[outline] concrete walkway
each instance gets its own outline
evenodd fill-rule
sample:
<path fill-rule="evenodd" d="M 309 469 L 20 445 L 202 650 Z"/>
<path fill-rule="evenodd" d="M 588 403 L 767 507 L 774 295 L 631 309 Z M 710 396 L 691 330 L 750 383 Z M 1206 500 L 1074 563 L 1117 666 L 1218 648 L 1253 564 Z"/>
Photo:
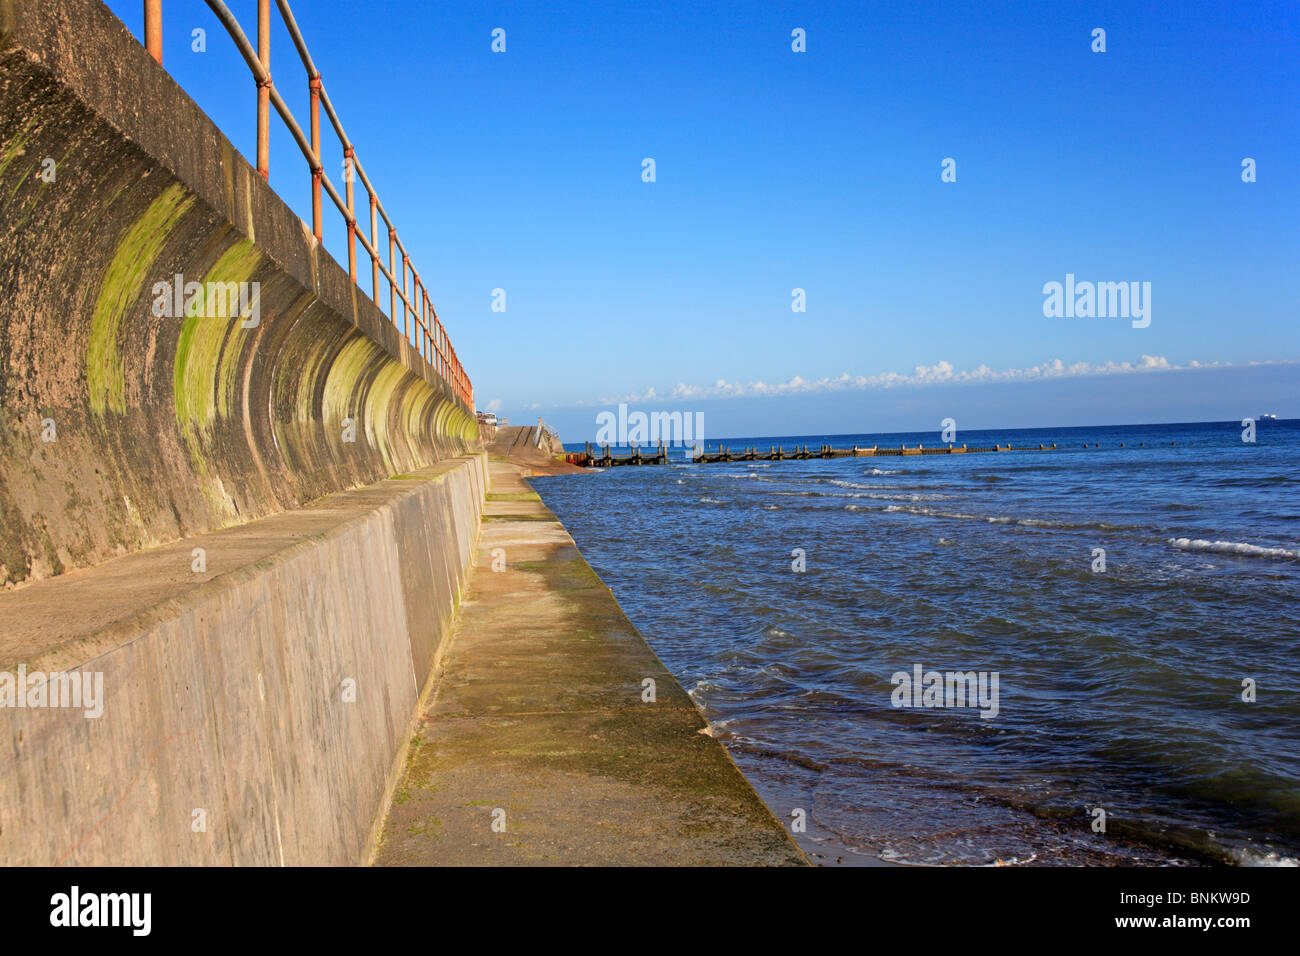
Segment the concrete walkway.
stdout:
<path fill-rule="evenodd" d="M 523 480 L 522 467 L 494 461 L 475 569 L 437 681 L 422 713 L 374 860 L 379 865 L 565 865 L 588 864 L 699 865 L 719 864 L 804 865 L 808 862 L 708 730 L 693 702 L 657 659 L 576 548 L 570 536 Z M 645 678 L 655 682 L 655 702 L 643 702 Z"/>

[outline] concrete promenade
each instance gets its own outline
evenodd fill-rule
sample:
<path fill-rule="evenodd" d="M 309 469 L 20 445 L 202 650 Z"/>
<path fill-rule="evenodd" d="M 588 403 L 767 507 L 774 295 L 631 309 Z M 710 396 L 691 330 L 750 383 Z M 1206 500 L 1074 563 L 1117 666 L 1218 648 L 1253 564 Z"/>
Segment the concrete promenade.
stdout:
<path fill-rule="evenodd" d="M 697 708 L 647 645 L 578 551 L 571 537 L 524 481 L 526 467 L 494 460 L 474 569 L 438 675 L 423 706 L 374 860 L 378 865 L 807 865 L 802 854 L 708 730 Z M 655 701 L 644 701 L 646 678 L 654 681 Z"/>

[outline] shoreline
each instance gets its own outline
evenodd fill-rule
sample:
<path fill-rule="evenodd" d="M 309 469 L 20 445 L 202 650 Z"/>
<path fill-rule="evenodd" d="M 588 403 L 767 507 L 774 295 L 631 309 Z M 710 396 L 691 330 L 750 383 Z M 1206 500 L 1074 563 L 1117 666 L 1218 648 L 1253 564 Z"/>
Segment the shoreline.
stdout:
<path fill-rule="evenodd" d="M 375 865 L 803 865 L 810 862 L 719 741 L 713 738 L 698 707 L 651 649 L 580 553 L 566 529 L 525 482 L 531 465 L 492 459 L 491 480 L 469 585 L 429 698 L 420 709 L 393 800 L 387 805 Z"/>

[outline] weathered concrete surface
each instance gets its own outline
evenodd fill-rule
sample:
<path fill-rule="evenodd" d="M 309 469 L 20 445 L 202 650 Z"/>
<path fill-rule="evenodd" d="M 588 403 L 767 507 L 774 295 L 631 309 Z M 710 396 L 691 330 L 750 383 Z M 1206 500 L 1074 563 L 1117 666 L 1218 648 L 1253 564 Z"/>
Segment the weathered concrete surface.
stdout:
<path fill-rule="evenodd" d="M 493 429 L 491 435 L 484 440 L 484 446 L 492 457 L 518 464 L 531 474 L 561 474 L 581 472 L 585 470 L 555 457 L 563 452 L 563 446 L 548 433 L 535 426 L 506 426 Z"/>
<path fill-rule="evenodd" d="M 491 462 L 492 483 L 469 590 L 390 809 L 375 862 L 384 865 L 504 864 L 806 864 L 804 857 L 707 729 L 699 711 L 624 615 L 613 596 L 579 554 L 571 538 L 522 479 L 525 469 L 511 463 Z M 642 701 L 644 679 L 655 680 L 656 702 Z M 494 811 L 504 811 L 505 832 L 493 832 Z M 492 560 L 504 556 L 505 571 L 493 572 Z"/>
<path fill-rule="evenodd" d="M 472 558 L 487 475 L 481 453 L 331 497 L 297 510 L 0 593 L 0 672 L 80 670 L 103 674 L 104 714 L 89 719 L 76 709 L 0 707 L 0 864 L 350 864 L 368 860 L 385 799 L 402 768 L 417 704 L 445 644 Z M 193 573 L 193 548 L 204 548 L 207 571 Z"/>
<path fill-rule="evenodd" d="M 354 285 L 295 215 L 100 0 L 0 0 L 0 587 L 40 579 L 202 532 L 289 510 L 324 495 L 420 468 L 479 446 L 475 420 L 378 308 Z M 261 322 L 248 328 L 211 296 L 191 316 L 155 317 L 153 286 L 181 274 L 186 281 L 261 285 Z M 306 166 L 296 153 L 275 160 L 307 176 Z M 246 74 L 229 79 L 241 96 L 253 88 Z M 341 218 L 326 204 L 326 230 L 342 229 Z M 345 441 L 344 419 L 355 421 L 355 442 Z M 40 177 L 53 159 L 54 182 Z"/>
<path fill-rule="evenodd" d="M 551 434 L 537 426 L 506 426 L 496 428 L 490 439 L 485 443 L 490 453 L 505 457 L 529 456 L 537 454 L 550 458 L 558 454 L 563 454 L 563 446 L 557 442 Z"/>

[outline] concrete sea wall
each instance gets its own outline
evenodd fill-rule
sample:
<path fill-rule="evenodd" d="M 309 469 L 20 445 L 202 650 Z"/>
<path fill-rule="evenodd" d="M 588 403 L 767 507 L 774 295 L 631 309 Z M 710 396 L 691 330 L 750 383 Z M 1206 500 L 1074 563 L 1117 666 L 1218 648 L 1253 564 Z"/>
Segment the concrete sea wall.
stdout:
<path fill-rule="evenodd" d="M 308 508 L 210 534 L 0 594 L 0 672 L 102 674 L 102 714 L 87 718 L 83 708 L 0 706 L 0 864 L 139 865 L 169 864 L 322 865 L 365 863 L 401 765 L 417 706 L 453 623 L 475 547 L 487 476 L 485 455 L 478 454 L 329 498 Z M 191 571 L 193 547 L 204 548 L 206 574 Z M 73 633 L 67 641 L 40 640 L 54 633 Z"/>
<path fill-rule="evenodd" d="M 445 643 L 474 552 L 487 476 L 474 416 L 290 210 L 100 0 L 0 0 L 0 864 L 341 864 L 365 862 L 422 693 Z M 156 309 L 156 286 L 178 276 L 214 289 L 260 288 L 260 315 L 236 314 L 208 291 L 192 313 Z M 44 674 L 84 675 L 98 691 L 94 708 L 52 706 Z M 247 75 L 230 77 L 232 95 L 253 95 Z M 297 155 L 278 160 L 308 175 Z M 326 230 L 342 227 L 327 209 Z"/>
<path fill-rule="evenodd" d="M 0 0 L 0 587 L 36 580 L 183 537 L 284 511 L 326 494 L 416 469 L 479 446 L 476 421 L 404 338 L 212 123 L 99 0 Z M 190 282 L 260 285 L 260 320 L 155 315 L 153 285 L 179 276 Z M 251 95 L 251 80 L 231 76 L 231 91 Z M 202 304 L 205 315 L 227 314 L 213 296 Z M 306 177 L 300 155 L 278 159 Z M 327 207 L 326 230 L 342 228 L 342 220 Z"/>

